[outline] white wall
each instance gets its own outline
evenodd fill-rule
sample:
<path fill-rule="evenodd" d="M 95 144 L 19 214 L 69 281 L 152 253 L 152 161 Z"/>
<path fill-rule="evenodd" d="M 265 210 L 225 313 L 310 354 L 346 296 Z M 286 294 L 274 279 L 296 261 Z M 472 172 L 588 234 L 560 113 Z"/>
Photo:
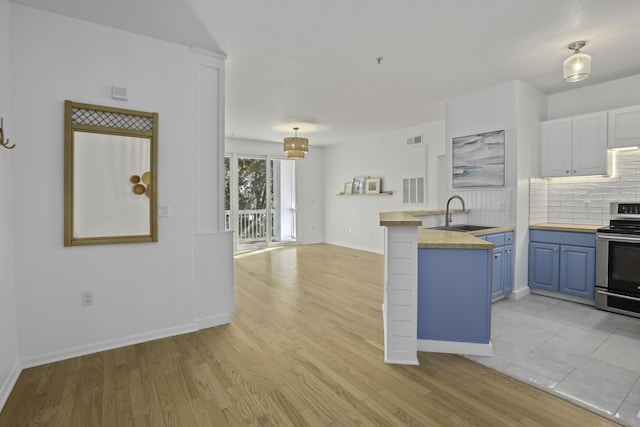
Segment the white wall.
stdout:
<path fill-rule="evenodd" d="M 449 193 L 447 197 L 454 194 L 461 194 L 469 200 L 468 207 L 471 211 L 468 220 L 472 223 L 482 223 L 488 225 L 515 225 L 517 153 L 518 136 L 517 131 L 517 94 L 518 82 L 514 81 L 466 94 L 453 98 L 447 99 L 445 103 L 446 113 L 446 138 L 447 162 L 448 168 L 443 178 L 447 180 Z M 498 130 L 505 130 L 506 183 L 505 187 L 463 188 L 452 188 L 451 153 L 452 149 L 451 142 L 453 138 Z M 474 204 L 473 199 L 481 200 L 481 203 Z M 486 194 L 496 195 L 487 200 Z"/>
<path fill-rule="evenodd" d="M 547 98 L 543 93 L 521 82 L 518 82 L 518 127 L 517 131 L 518 135 L 516 172 L 517 176 L 516 189 L 516 220 L 514 282 L 515 297 L 528 292 L 529 225 L 530 221 L 530 213 L 532 209 L 530 193 L 530 178 L 537 175 L 539 168 L 539 155 L 540 127 L 539 123 L 546 115 Z"/>
<path fill-rule="evenodd" d="M 200 249 L 194 241 L 193 200 L 195 144 L 192 140 L 192 52 L 190 48 L 17 5 L 11 3 L 11 113 L 14 136 L 21 146 L 13 153 L 15 259 L 20 358 L 27 366 L 74 355 L 196 329 L 194 299 L 194 251 Z M 158 219 L 159 243 L 63 247 L 63 103 L 64 99 L 159 113 L 159 152 L 158 183 L 159 205 L 170 205 L 170 217 Z M 111 100 L 110 90 L 113 85 L 128 88 L 129 102 Z M 79 294 L 84 290 L 94 291 L 95 305 L 81 307 Z M 222 254 L 225 269 L 228 264 L 227 254 Z M 223 183 L 214 181 L 209 184 L 215 188 Z M 211 256 L 209 262 L 217 262 L 217 257 Z"/>
<path fill-rule="evenodd" d="M 310 143 L 309 151 L 304 160 L 297 160 L 295 166 L 296 176 L 297 222 L 297 244 L 310 244 L 324 242 L 324 204 L 323 200 L 324 192 L 324 182 L 323 177 L 325 152 L 324 148 L 313 145 L 313 134 L 309 134 Z M 225 154 L 273 156 L 273 157 L 286 158 L 282 143 L 246 140 L 235 138 L 227 138 L 225 145 Z"/>
<path fill-rule="evenodd" d="M 16 153 L 22 148 L 22 142 L 14 136 L 14 125 L 10 112 L 10 91 L 9 68 L 10 56 L 9 33 L 9 4 L 7 0 L 0 0 L 0 116 L 4 117 L 5 138 L 11 139 L 11 144 L 19 142 L 19 146 L 10 151 L 0 147 L 0 411 L 17 377 L 18 369 L 18 350 L 16 304 L 14 276 L 14 270 L 12 212 L 13 182 L 11 174 Z"/>
<path fill-rule="evenodd" d="M 386 134 L 369 137 L 329 146 L 325 148 L 324 188 L 325 208 L 325 242 L 332 244 L 379 253 L 384 252 L 384 230 L 379 224 L 379 212 L 430 209 L 437 209 L 437 157 L 444 154 L 444 122 L 440 121 L 400 130 Z M 394 192 L 392 196 L 337 196 L 343 190 L 345 182 L 351 181 L 354 176 L 364 176 L 381 177 L 381 190 Z M 402 205 L 402 178 L 426 173 L 427 199 L 424 205 Z M 423 136 L 426 148 L 407 148 L 406 143 L 407 137 L 419 135 Z"/>
<path fill-rule="evenodd" d="M 451 143 L 447 144 L 448 169 L 445 173 L 450 194 L 460 194 L 470 201 L 467 205 L 471 210 L 466 221 L 490 225 L 516 226 L 514 293 L 525 292 L 527 287 L 528 253 L 529 178 L 532 171 L 537 170 L 538 160 L 539 120 L 543 119 L 545 112 L 545 98 L 542 93 L 518 81 L 513 81 L 446 100 L 446 140 L 451 141 L 454 137 L 505 129 L 506 187 L 466 188 L 451 188 Z"/>
<path fill-rule="evenodd" d="M 548 96 L 548 120 L 589 113 L 640 104 L 640 74 L 632 76 L 571 90 Z"/>

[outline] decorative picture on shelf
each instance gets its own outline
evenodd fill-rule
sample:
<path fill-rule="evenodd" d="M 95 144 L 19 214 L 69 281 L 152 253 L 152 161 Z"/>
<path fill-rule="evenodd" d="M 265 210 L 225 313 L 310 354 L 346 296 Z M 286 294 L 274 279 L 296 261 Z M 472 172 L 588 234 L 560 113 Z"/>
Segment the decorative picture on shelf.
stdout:
<path fill-rule="evenodd" d="M 367 178 L 365 182 L 365 193 L 368 194 L 380 193 L 380 178 Z"/>
<path fill-rule="evenodd" d="M 353 190 L 353 182 L 348 182 L 344 184 L 344 189 L 343 193 L 346 195 L 348 195 L 352 194 Z"/>
<path fill-rule="evenodd" d="M 360 177 L 354 177 L 352 191 L 353 194 L 364 194 L 365 192 L 365 185 L 366 177 L 362 176 L 358 176 Z"/>
<path fill-rule="evenodd" d="M 453 138 L 452 143 L 453 175 L 453 187 L 505 186 L 505 130 L 496 131 L 461 137 Z"/>

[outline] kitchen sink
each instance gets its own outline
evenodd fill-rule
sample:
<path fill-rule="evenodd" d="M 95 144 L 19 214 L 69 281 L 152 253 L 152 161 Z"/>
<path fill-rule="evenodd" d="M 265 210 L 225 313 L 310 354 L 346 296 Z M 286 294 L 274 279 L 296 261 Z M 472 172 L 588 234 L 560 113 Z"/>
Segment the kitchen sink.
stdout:
<path fill-rule="evenodd" d="M 444 230 L 453 231 L 466 232 L 470 232 L 488 229 L 496 227 L 492 226 L 485 226 L 465 224 L 454 224 L 454 225 L 434 227 L 428 229 L 435 230 Z"/>

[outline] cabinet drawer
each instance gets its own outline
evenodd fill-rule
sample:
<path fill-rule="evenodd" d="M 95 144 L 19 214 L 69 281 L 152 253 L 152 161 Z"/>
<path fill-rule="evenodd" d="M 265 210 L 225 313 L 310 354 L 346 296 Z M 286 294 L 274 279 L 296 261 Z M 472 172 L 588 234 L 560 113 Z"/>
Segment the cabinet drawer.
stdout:
<path fill-rule="evenodd" d="M 506 232 L 504 233 L 491 234 L 483 236 L 479 236 L 479 237 L 492 243 L 497 247 L 508 245 L 512 245 L 514 242 L 514 232 Z"/>
<path fill-rule="evenodd" d="M 512 232 L 506 232 L 508 233 L 504 233 L 504 244 L 506 245 L 510 245 L 514 243 L 514 233 Z"/>
<path fill-rule="evenodd" d="M 595 233 L 571 232 L 559 231 L 539 230 L 530 230 L 530 242 L 539 242 L 555 244 L 562 244 L 578 246 L 595 247 Z"/>
<path fill-rule="evenodd" d="M 497 247 L 504 246 L 505 244 L 505 233 L 501 233 L 497 234 L 494 234 L 486 235 L 485 238 L 488 242 L 492 243 Z"/>

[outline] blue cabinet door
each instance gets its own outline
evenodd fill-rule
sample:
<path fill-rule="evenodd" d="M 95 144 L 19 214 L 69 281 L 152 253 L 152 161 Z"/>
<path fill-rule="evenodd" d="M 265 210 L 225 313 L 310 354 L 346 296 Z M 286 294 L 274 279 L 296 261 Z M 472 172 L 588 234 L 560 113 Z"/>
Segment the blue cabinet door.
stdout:
<path fill-rule="evenodd" d="M 560 259 L 559 245 L 534 242 L 529 243 L 529 287 L 536 288 L 555 292 L 559 291 L 559 277 Z"/>
<path fill-rule="evenodd" d="M 590 299 L 594 299 L 595 265 L 595 248 L 584 247 L 578 246 L 562 245 L 560 249 L 560 273 L 559 290 L 564 293 L 576 296 Z"/>
<path fill-rule="evenodd" d="M 512 293 L 513 285 L 513 245 L 509 245 L 504 247 L 504 281 L 503 285 L 504 289 L 504 294 Z"/>
<path fill-rule="evenodd" d="M 505 266 L 505 251 L 504 247 L 500 247 L 493 250 L 492 263 L 491 296 L 492 300 L 504 295 Z"/>

